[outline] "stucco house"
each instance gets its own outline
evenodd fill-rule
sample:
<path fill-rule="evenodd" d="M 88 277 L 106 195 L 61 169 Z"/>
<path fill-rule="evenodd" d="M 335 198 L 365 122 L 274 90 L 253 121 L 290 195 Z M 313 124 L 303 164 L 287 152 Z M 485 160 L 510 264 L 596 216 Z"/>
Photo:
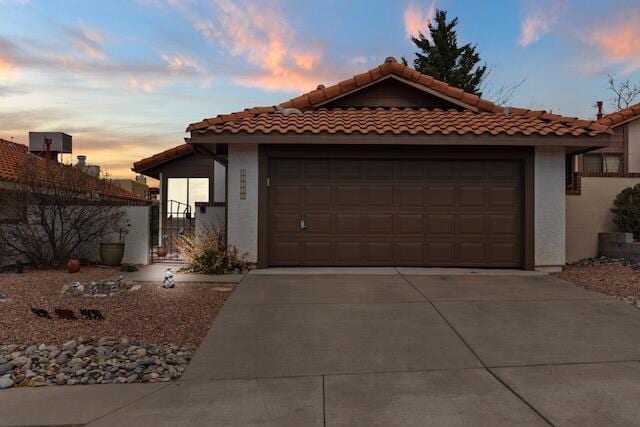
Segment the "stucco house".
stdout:
<path fill-rule="evenodd" d="M 613 222 L 613 216 L 611 210 L 616 195 L 626 188 L 640 183 L 640 103 L 616 112 L 600 117 L 597 122 L 611 128 L 615 136 L 608 146 L 583 154 L 574 156 L 570 162 L 574 172 L 568 176 L 567 197 L 567 228 L 566 233 L 567 249 L 566 262 L 574 262 L 584 258 L 598 256 L 598 233 L 619 231 Z"/>
<path fill-rule="evenodd" d="M 188 125 L 186 144 L 134 163 L 134 171 L 159 179 L 163 209 L 166 214 L 167 181 L 174 176 L 197 176 L 210 178 L 208 206 L 223 209 L 228 242 L 247 254 L 258 267 L 279 266 L 418 266 L 547 269 L 565 265 L 565 182 L 572 155 L 621 142 L 621 137 L 606 124 L 520 108 L 503 107 L 422 74 L 388 57 L 382 65 L 331 86 L 318 85 L 317 89 L 276 106 L 249 108 L 241 112 L 221 115 Z M 202 206 L 201 215 L 207 215 L 207 206 Z"/>
<path fill-rule="evenodd" d="M 24 203 L 25 198 L 20 194 L 36 191 L 46 194 L 51 183 L 46 180 L 58 174 L 64 176 L 63 170 L 74 167 L 58 162 L 54 153 L 50 160 L 46 160 L 43 153 L 30 152 L 26 145 L 0 139 L 0 228 L 28 222 L 28 207 Z M 91 175 L 84 174 L 78 170 L 84 179 L 73 181 L 79 186 L 68 193 L 82 195 L 83 199 L 77 199 L 78 205 L 101 205 L 118 206 L 125 210 L 130 229 L 125 241 L 125 255 L 124 262 L 143 264 L 147 263 L 149 250 L 149 201 L 139 196 Z M 98 242 L 94 242 L 90 245 L 83 248 L 77 255 L 92 261 L 98 261 Z M 0 266 L 15 263 L 16 257 L 4 253 L 0 248 Z M 23 172 L 36 170 L 43 171 L 48 166 L 50 173 L 29 177 Z M 71 199 L 68 204 L 75 205 L 76 199 Z M 88 200 L 90 194 L 93 198 Z"/>

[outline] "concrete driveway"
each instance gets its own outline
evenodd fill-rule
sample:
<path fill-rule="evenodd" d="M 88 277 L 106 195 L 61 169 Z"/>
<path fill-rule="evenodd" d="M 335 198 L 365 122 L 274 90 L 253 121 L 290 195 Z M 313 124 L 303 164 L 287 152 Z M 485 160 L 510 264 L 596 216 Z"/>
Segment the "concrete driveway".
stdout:
<path fill-rule="evenodd" d="M 332 270 L 319 270 L 324 274 L 273 274 L 247 274 L 223 310 L 182 379 L 106 414 L 90 425 L 342 426 L 503 425 L 639 425 L 640 409 L 640 311 L 622 302 L 596 294 L 550 276 L 524 274 L 472 275 L 432 274 L 433 270 L 409 269 L 352 270 L 330 275 Z"/>

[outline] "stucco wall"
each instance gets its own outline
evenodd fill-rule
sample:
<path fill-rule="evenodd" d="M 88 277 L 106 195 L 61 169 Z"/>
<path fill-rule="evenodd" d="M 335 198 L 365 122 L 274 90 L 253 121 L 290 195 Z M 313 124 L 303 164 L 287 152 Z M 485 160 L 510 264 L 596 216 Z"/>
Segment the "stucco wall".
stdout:
<path fill-rule="evenodd" d="M 130 225 L 128 234 L 125 238 L 125 251 L 123 259 L 123 263 L 134 264 L 147 264 L 149 259 L 150 239 L 150 206 L 128 206 L 124 208 L 127 213 L 127 217 Z"/>
<path fill-rule="evenodd" d="M 253 263 L 257 262 L 258 218 L 258 146 L 254 144 L 230 144 L 228 155 L 228 189 L 229 193 L 227 198 L 228 208 L 228 241 L 230 245 L 236 246 L 241 253 L 247 253 L 247 260 Z M 246 172 L 246 197 L 241 199 L 241 180 L 242 170 Z"/>
<path fill-rule="evenodd" d="M 196 207 L 195 226 L 195 231 L 198 235 L 207 229 L 224 230 L 225 214 L 225 207 L 221 206 L 204 206 L 204 212 L 202 212 L 200 207 Z"/>
<path fill-rule="evenodd" d="M 563 147 L 545 147 L 537 146 L 535 152 L 535 212 L 534 216 L 535 256 L 535 268 L 556 267 L 564 265 L 565 261 L 565 210 L 566 206 L 565 197 L 565 153 Z"/>
<path fill-rule="evenodd" d="M 640 172 L 640 119 L 632 121 L 628 125 L 627 130 L 629 134 L 628 139 L 628 165 L 629 167 L 628 172 Z"/>
<path fill-rule="evenodd" d="M 226 169 L 223 165 L 218 162 L 214 162 L 214 202 L 225 202 L 225 190 L 226 192 L 225 183 L 225 173 Z"/>
<path fill-rule="evenodd" d="M 618 193 L 624 189 L 640 182 L 640 178 L 608 177 L 581 177 L 581 195 L 566 195 L 566 207 L 567 217 L 566 222 L 567 262 L 574 262 L 584 258 L 597 256 L 598 232 L 605 232 L 618 231 L 613 222 L 613 214 L 609 211 L 613 206 L 613 201 Z"/>

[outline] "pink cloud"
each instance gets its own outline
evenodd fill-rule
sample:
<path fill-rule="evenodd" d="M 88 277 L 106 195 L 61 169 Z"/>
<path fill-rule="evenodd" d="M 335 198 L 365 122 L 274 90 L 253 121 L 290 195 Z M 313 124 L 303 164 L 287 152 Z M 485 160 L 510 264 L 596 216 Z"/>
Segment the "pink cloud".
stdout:
<path fill-rule="evenodd" d="M 0 56 L 0 81 L 5 80 L 10 80 L 8 81 L 16 80 L 18 76 L 18 70 L 17 65 L 8 58 L 3 58 L 5 57 Z"/>
<path fill-rule="evenodd" d="M 545 34 L 549 33 L 557 22 L 561 14 L 564 12 L 565 4 L 564 0 L 545 0 L 547 1 L 529 2 L 528 10 L 521 22 L 521 34 L 518 43 L 521 46 L 525 47 L 539 40 Z"/>
<path fill-rule="evenodd" d="M 103 50 L 105 39 L 103 33 L 80 22 L 79 27 L 77 28 L 66 28 L 66 32 L 72 41 L 73 45 L 86 57 L 92 59 L 104 60 L 107 57 Z"/>
<path fill-rule="evenodd" d="M 585 36 L 585 40 L 600 51 L 609 62 L 623 64 L 623 73 L 627 74 L 640 69 L 640 28 L 638 24 L 640 17 L 640 12 L 635 16 L 626 18 L 615 23 L 599 28 L 595 29 Z"/>
<path fill-rule="evenodd" d="M 407 37 L 417 37 L 421 31 L 426 37 L 430 37 L 427 30 L 427 26 L 431 21 L 435 14 L 436 3 L 434 0 L 424 11 L 421 5 L 412 0 L 405 9 L 404 12 L 404 24 Z"/>
<path fill-rule="evenodd" d="M 318 84 L 336 77 L 336 68 L 324 63 L 324 50 L 320 45 L 306 42 L 295 31 L 275 2 L 260 3 L 250 2 L 240 4 L 230 0 L 213 0 L 208 3 L 198 3 L 204 9 L 196 11 L 180 2 L 168 1 L 167 4 L 180 12 L 205 39 L 220 46 L 228 54 L 242 59 L 253 70 L 249 72 L 239 71 L 230 76 L 233 81 L 243 86 L 258 87 L 268 90 L 306 91 L 314 89 Z"/>

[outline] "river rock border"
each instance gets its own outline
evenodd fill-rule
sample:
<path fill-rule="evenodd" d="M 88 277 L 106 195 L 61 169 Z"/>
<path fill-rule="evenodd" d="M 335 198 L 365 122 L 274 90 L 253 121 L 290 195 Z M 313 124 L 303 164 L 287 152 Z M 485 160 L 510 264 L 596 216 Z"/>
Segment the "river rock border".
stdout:
<path fill-rule="evenodd" d="M 0 345 L 0 389 L 29 386 L 33 387 L 49 385 L 100 384 L 146 382 L 165 382 L 178 379 L 191 359 L 193 348 L 171 344 L 156 345 L 133 342 L 126 338 L 103 337 L 97 340 L 88 340 L 68 341 L 63 346 L 41 344 L 37 345 L 24 345 L 8 344 Z"/>

